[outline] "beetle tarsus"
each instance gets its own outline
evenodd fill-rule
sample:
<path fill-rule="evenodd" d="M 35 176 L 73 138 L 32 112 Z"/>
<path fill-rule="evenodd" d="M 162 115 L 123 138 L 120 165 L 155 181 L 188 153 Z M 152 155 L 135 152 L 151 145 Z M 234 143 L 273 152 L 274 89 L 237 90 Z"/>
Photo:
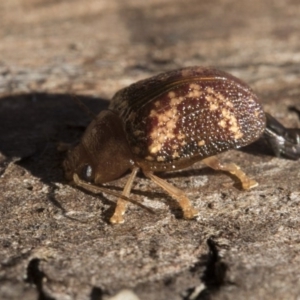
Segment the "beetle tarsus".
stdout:
<path fill-rule="evenodd" d="M 126 203 L 123 207 L 123 205 L 120 205 L 120 200 L 121 200 L 123 204 L 125 202 L 121 199 L 119 199 L 118 202 L 117 206 L 113 215 L 110 219 L 110 223 L 113 224 L 120 224 L 124 223 L 124 219 L 123 216 L 126 210 Z"/>
<path fill-rule="evenodd" d="M 196 218 L 199 215 L 199 211 L 196 209 L 192 207 L 189 207 L 189 208 L 183 211 L 183 215 L 184 219 L 188 219 L 188 220 Z"/>
<path fill-rule="evenodd" d="M 300 129 L 294 128 L 287 128 L 285 127 L 273 117 L 270 114 L 266 113 L 266 118 L 267 122 L 265 131 L 263 136 L 272 150 L 276 157 L 280 157 L 284 156 L 284 157 L 295 160 L 300 158 Z"/>

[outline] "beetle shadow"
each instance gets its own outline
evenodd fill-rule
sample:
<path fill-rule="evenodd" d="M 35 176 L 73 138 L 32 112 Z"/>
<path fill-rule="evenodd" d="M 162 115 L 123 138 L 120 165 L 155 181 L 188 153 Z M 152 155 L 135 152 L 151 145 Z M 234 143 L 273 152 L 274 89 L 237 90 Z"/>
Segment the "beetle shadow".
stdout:
<path fill-rule="evenodd" d="M 257 156 L 263 156 L 274 157 L 274 153 L 267 142 L 263 137 L 261 137 L 256 141 L 246 146 L 239 149 L 239 151 L 243 152 Z"/>
<path fill-rule="evenodd" d="M 74 96 L 66 94 L 31 93 L 8 96 L 0 98 L 0 176 L 4 173 L 7 167 L 12 163 L 20 165 L 34 176 L 38 178 L 49 187 L 47 197 L 51 203 L 64 213 L 66 212 L 62 205 L 55 199 L 55 192 L 58 188 L 56 183 L 66 182 L 61 165 L 65 155 L 66 154 L 57 150 L 58 143 L 62 142 L 69 143 L 77 142 L 82 134 L 86 126 L 90 123 L 91 119 L 74 101 Z M 76 95 L 76 98 L 87 106 L 90 110 L 96 114 L 100 111 L 108 107 L 109 101 L 103 99 L 90 97 L 86 96 Z"/>

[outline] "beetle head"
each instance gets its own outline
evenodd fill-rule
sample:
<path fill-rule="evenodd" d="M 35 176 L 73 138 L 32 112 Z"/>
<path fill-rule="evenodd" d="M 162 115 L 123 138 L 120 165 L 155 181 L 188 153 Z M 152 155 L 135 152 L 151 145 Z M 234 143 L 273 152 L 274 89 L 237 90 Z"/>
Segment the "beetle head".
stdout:
<path fill-rule="evenodd" d="M 86 181 L 92 181 L 98 184 L 110 181 L 116 179 L 125 173 L 132 166 L 133 162 L 132 157 L 121 121 L 117 114 L 111 111 L 107 110 L 101 112 L 90 124 L 87 128 L 79 144 L 69 152 L 64 162 L 65 175 L 68 180 L 72 180 L 73 176 L 75 173 L 82 179 Z"/>

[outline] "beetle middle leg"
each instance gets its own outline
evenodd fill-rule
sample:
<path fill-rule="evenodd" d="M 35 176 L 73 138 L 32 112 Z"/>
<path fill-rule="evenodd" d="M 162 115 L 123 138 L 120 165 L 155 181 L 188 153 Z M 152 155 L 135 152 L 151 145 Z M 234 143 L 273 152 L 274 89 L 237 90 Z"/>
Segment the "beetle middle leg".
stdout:
<path fill-rule="evenodd" d="M 222 164 L 215 155 L 202 160 L 202 162 L 211 168 L 215 170 L 227 171 L 228 172 L 235 176 L 241 181 L 243 189 L 249 189 L 254 187 L 258 185 L 258 184 L 255 180 L 251 179 L 241 170 L 240 171 L 240 167 L 233 163 L 230 163 Z"/>
<path fill-rule="evenodd" d="M 174 198 L 177 200 L 183 212 L 183 217 L 186 219 L 191 219 L 195 218 L 198 214 L 199 212 L 192 205 L 190 201 L 183 191 L 170 184 L 164 180 L 156 176 L 151 172 L 147 171 L 144 171 L 145 176 L 152 180 L 154 182 L 167 192 Z"/>

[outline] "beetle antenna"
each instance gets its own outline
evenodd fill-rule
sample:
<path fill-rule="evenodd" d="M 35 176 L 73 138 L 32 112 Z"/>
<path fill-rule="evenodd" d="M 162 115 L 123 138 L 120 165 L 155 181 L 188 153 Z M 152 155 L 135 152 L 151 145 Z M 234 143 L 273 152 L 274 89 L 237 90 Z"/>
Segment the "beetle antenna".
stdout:
<path fill-rule="evenodd" d="M 96 115 L 82 102 L 79 98 L 79 97 L 74 94 L 71 94 L 72 99 L 73 99 L 80 108 L 81 109 L 92 119 L 95 119 L 96 117 Z"/>
<path fill-rule="evenodd" d="M 129 198 L 117 192 L 111 190 L 105 187 L 100 186 L 96 186 L 92 184 L 86 182 L 79 178 L 79 177 L 75 172 L 73 175 L 73 182 L 78 186 L 84 189 L 93 193 L 98 194 L 99 192 L 109 194 L 115 196 L 124 200 L 135 204 L 143 208 L 149 212 L 153 214 L 154 214 L 153 210 L 135 200 Z"/>

